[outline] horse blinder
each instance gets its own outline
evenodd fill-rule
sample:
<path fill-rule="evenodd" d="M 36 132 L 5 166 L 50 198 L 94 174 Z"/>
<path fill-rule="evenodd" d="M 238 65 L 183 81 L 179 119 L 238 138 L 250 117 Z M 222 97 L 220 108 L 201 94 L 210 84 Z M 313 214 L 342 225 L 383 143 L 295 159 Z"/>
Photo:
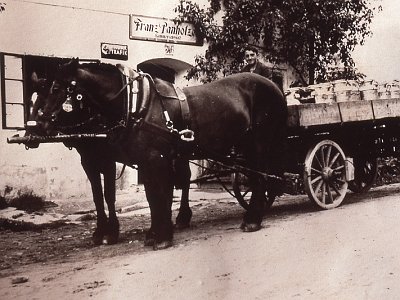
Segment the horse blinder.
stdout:
<path fill-rule="evenodd" d="M 74 94 L 76 94 L 74 98 L 79 102 L 80 109 L 83 109 L 83 104 L 82 99 L 83 101 L 83 95 L 80 93 L 76 93 L 76 89 L 77 83 L 75 80 L 72 80 L 66 90 L 67 92 L 67 96 L 66 100 L 62 105 L 63 110 L 66 112 L 70 112 L 74 110 L 73 102 L 72 98 L 73 99 Z"/>

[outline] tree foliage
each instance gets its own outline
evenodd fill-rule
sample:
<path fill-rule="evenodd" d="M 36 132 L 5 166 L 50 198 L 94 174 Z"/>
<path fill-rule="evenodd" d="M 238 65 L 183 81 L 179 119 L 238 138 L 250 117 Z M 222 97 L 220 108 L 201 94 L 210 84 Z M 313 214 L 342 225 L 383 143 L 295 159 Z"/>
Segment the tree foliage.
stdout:
<path fill-rule="evenodd" d="M 198 37 L 205 40 L 209 45 L 205 55 L 195 57 L 196 65 L 188 74 L 189 79 L 195 77 L 207 81 L 213 80 L 220 74 L 226 75 L 238 71 L 243 60 L 242 54 L 245 46 L 249 44 L 260 47 L 267 60 L 275 65 L 286 63 L 291 66 L 304 83 L 310 83 L 328 80 L 330 75 L 329 68 L 336 63 L 341 63 L 342 76 L 349 77 L 356 77 L 355 65 L 351 55 L 356 45 L 363 44 L 366 38 L 371 35 L 370 24 L 377 9 L 382 9 L 378 5 L 378 0 L 230 0 L 209 0 L 209 5 L 205 8 L 200 7 L 197 3 L 187 0 L 181 0 L 179 5 L 176 9 L 178 22 L 192 22 L 195 26 Z"/>

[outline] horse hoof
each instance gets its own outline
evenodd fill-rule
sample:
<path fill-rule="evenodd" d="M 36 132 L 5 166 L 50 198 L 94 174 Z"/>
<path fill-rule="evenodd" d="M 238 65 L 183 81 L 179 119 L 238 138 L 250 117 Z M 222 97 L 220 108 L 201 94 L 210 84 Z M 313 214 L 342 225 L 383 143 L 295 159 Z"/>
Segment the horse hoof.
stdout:
<path fill-rule="evenodd" d="M 164 241 L 160 242 L 155 242 L 153 246 L 153 250 L 161 250 L 166 249 L 172 246 L 172 241 Z"/>
<path fill-rule="evenodd" d="M 106 237 L 106 241 L 107 245 L 113 245 L 118 243 L 118 234 L 117 236 L 113 235 L 109 235 L 107 236 Z"/>
<path fill-rule="evenodd" d="M 144 246 L 154 246 L 155 242 L 155 235 L 154 230 L 153 232 L 150 228 L 150 230 L 146 232 L 144 243 Z"/>
<path fill-rule="evenodd" d="M 190 227 L 190 223 L 192 216 L 192 212 L 190 208 L 189 209 L 180 211 L 177 217 L 176 218 L 176 222 L 175 228 L 180 229 L 182 229 Z"/>
<path fill-rule="evenodd" d="M 179 230 L 180 229 L 185 229 L 190 227 L 190 223 L 176 223 L 175 226 L 175 228 Z"/>
<path fill-rule="evenodd" d="M 243 222 L 240 227 L 241 228 L 243 232 L 253 232 L 257 231 L 261 229 L 261 225 L 256 223 L 245 223 Z"/>
<path fill-rule="evenodd" d="M 113 220 L 110 219 L 108 223 L 108 227 L 106 237 L 106 241 L 107 245 L 110 245 L 115 244 L 118 242 L 119 234 L 119 223 L 117 219 Z"/>
<path fill-rule="evenodd" d="M 151 238 L 147 238 L 149 239 L 145 239 L 144 242 L 144 246 L 154 246 L 155 244 L 155 239 Z"/>
<path fill-rule="evenodd" d="M 104 234 L 99 232 L 99 231 L 96 230 L 93 234 L 92 236 L 92 240 L 94 245 L 101 245 L 103 244 Z"/>

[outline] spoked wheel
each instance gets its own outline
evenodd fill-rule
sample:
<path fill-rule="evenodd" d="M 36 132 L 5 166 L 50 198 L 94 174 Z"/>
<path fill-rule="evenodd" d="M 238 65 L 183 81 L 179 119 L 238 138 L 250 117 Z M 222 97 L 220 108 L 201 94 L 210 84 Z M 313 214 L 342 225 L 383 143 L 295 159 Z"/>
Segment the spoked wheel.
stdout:
<path fill-rule="evenodd" d="M 245 174 L 238 172 L 236 172 L 232 174 L 232 187 L 235 197 L 239 203 L 244 209 L 248 210 L 251 196 L 252 193 L 249 184 L 249 179 Z M 269 209 L 272 205 L 275 199 L 275 197 L 267 197 L 267 195 L 265 195 L 265 210 Z"/>
<path fill-rule="evenodd" d="M 325 209 L 329 209 L 334 208 L 340 205 L 344 199 L 347 191 L 348 184 L 346 180 L 345 155 L 337 143 L 330 140 L 323 140 L 310 149 L 306 157 L 304 175 L 304 181 L 305 189 L 310 199 L 319 207 Z"/>
<path fill-rule="evenodd" d="M 372 157 L 366 155 L 354 157 L 354 167 L 355 169 L 354 180 L 349 182 L 349 189 L 356 193 L 363 193 L 368 191 L 374 183 L 377 177 L 378 169 L 378 163 L 376 157 Z"/>

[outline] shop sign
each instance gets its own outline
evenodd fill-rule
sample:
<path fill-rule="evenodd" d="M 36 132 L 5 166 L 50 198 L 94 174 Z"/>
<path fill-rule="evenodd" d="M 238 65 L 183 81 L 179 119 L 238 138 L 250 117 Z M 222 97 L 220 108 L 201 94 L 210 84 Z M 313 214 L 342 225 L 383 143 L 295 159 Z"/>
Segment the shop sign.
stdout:
<path fill-rule="evenodd" d="M 195 33 L 193 24 L 185 23 L 177 24 L 172 20 L 159 18 L 149 17 L 134 15 L 130 15 L 130 39 L 144 40 L 151 41 L 171 43 L 189 44 L 196 45 L 202 45 L 197 40 Z"/>
<path fill-rule="evenodd" d="M 124 60 L 128 60 L 128 45 L 124 45 L 107 43 L 101 43 L 101 58 L 113 59 Z"/>

